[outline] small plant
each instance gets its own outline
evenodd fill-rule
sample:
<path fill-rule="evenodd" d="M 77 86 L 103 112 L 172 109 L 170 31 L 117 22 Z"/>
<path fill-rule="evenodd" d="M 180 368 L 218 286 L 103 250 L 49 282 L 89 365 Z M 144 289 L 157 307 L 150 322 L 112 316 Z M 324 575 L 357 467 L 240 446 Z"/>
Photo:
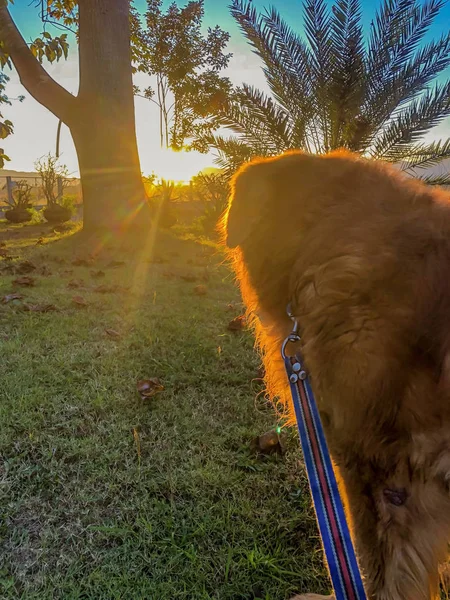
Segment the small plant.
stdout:
<path fill-rule="evenodd" d="M 178 198 L 173 197 L 175 186 L 174 182 L 162 179 L 160 183 L 156 187 L 156 193 L 150 197 L 150 204 L 153 208 L 159 221 L 160 225 L 164 228 L 169 228 L 176 224 L 176 218 L 171 203 Z"/>
<path fill-rule="evenodd" d="M 58 158 L 49 153 L 49 154 L 37 160 L 34 166 L 41 179 L 41 188 L 45 198 L 48 207 L 61 206 L 60 199 L 58 196 L 58 184 L 59 184 L 61 192 L 67 184 L 67 179 L 69 175 L 68 169 L 66 165 L 62 165 L 58 163 Z"/>
<path fill-rule="evenodd" d="M 10 203 L 7 199 L 6 202 L 10 207 L 12 209 L 26 209 L 31 207 L 32 201 L 32 186 L 28 184 L 26 180 L 19 180 L 16 184 L 12 192 L 12 200 Z"/>
<path fill-rule="evenodd" d="M 39 159 L 35 162 L 35 168 L 41 179 L 41 188 L 45 198 L 47 205 L 43 212 L 44 216 L 49 223 L 58 224 L 69 221 L 73 214 L 73 210 L 63 205 L 63 189 L 67 186 L 69 173 L 66 165 L 59 164 L 58 158 L 49 153 L 49 154 Z"/>
<path fill-rule="evenodd" d="M 76 195 L 75 195 L 66 194 L 61 197 L 59 201 L 58 200 L 59 205 L 69 210 L 70 210 L 72 215 L 75 213 L 76 207 L 75 209 L 76 199 L 77 199 Z"/>
<path fill-rule="evenodd" d="M 5 212 L 5 217 L 8 221 L 16 223 L 22 223 L 30 221 L 32 218 L 31 210 L 32 197 L 31 199 L 32 190 L 32 186 L 28 184 L 25 180 L 21 180 L 16 183 L 12 193 L 12 200 L 4 200 L 10 209 Z"/>
<path fill-rule="evenodd" d="M 194 178 L 193 183 L 197 199 L 205 203 L 205 209 L 201 219 L 204 232 L 208 235 L 214 234 L 215 229 L 218 221 L 225 209 L 227 204 L 229 189 L 228 178 L 222 173 L 214 173 L 210 174 L 200 174 Z"/>

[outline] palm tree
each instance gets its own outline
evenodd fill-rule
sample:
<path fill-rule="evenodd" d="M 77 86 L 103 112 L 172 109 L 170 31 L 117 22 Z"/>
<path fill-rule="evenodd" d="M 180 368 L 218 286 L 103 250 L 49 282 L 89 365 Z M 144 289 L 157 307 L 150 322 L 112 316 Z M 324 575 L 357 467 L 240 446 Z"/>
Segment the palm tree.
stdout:
<path fill-rule="evenodd" d="M 273 7 L 259 15 L 250 1 L 232 0 L 231 12 L 256 54 L 262 59 L 264 71 L 271 94 L 267 94 L 246 84 L 238 88 L 234 97 L 217 116 L 217 125 L 231 130 L 235 136 L 210 135 L 208 144 L 219 152 L 217 163 L 231 172 L 241 163 L 255 156 L 270 156 L 296 147 L 317 154 L 344 147 L 372 158 L 398 163 L 406 172 L 428 167 L 450 156 L 450 140 L 424 143 L 423 135 L 450 114 L 450 81 L 436 81 L 437 76 L 450 65 L 450 33 L 423 45 L 424 36 L 447 0 L 383 0 L 372 23 L 368 39 L 364 39 L 360 0 L 336 0 L 330 11 L 326 0 L 304 0 L 304 25 L 306 40 L 297 35 Z M 430 183 L 450 183 L 450 177 L 422 177 Z"/>

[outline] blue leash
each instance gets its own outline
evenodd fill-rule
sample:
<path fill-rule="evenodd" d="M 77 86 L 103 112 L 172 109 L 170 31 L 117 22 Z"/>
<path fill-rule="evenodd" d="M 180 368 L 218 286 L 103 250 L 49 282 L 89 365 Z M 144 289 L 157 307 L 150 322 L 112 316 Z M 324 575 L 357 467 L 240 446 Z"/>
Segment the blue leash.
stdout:
<path fill-rule="evenodd" d="M 288 309 L 288 313 L 294 322 L 294 329 L 283 344 L 282 353 L 289 381 L 304 458 L 317 519 L 336 599 L 337 600 L 366 600 L 366 596 L 335 476 L 320 417 L 306 371 L 303 370 L 301 357 L 297 355 L 293 357 L 286 356 L 287 343 L 299 341 L 298 324 Z"/>

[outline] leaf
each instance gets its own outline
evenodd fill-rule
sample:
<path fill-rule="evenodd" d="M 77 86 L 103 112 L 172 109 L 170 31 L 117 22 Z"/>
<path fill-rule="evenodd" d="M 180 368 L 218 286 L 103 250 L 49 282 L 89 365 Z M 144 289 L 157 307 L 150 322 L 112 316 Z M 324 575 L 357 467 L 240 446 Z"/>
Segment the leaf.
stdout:
<path fill-rule="evenodd" d="M 72 265 L 75 266 L 81 266 L 88 267 L 92 265 L 92 259 L 82 258 L 83 257 L 78 257 L 72 261 Z"/>
<path fill-rule="evenodd" d="M 189 273 L 188 274 L 184 274 L 180 275 L 180 278 L 187 282 L 195 282 L 199 279 L 198 278 L 195 274 Z"/>
<path fill-rule="evenodd" d="M 121 336 L 122 335 L 118 332 L 116 330 L 107 328 L 106 330 L 105 328 L 105 333 L 112 338 L 120 338 Z"/>
<path fill-rule="evenodd" d="M 48 303 L 50 304 L 24 304 L 23 306 L 23 311 L 44 313 L 58 311 L 58 308 L 53 304 Z"/>
<path fill-rule="evenodd" d="M 18 293 L 13 293 L 7 295 L 2 298 L 2 303 L 4 303 L 5 304 L 15 300 L 19 300 L 23 299 L 23 295 L 22 295 Z"/>
<path fill-rule="evenodd" d="M 35 284 L 35 279 L 32 277 L 28 276 L 24 276 L 22 277 L 16 278 L 13 282 L 13 284 L 23 286 L 29 287 L 33 287 Z"/>
<path fill-rule="evenodd" d="M 72 280 L 68 282 L 67 287 L 70 289 L 77 289 L 85 287 L 85 284 L 83 280 L 81 279 L 77 279 L 79 280 Z"/>
<path fill-rule="evenodd" d="M 119 260 L 113 260 L 105 266 L 112 268 L 115 268 L 126 265 L 125 261 Z"/>
<path fill-rule="evenodd" d="M 228 330 L 233 331 L 240 331 L 244 329 L 246 327 L 247 323 L 245 315 L 240 315 L 229 322 L 228 326 Z"/>
<path fill-rule="evenodd" d="M 250 446 L 252 450 L 257 452 L 263 454 L 269 455 L 274 453 L 283 454 L 285 453 L 284 441 L 276 430 L 271 430 L 256 438 L 251 442 Z"/>
<path fill-rule="evenodd" d="M 199 285 L 194 288 L 194 293 L 199 296 L 205 296 L 207 293 L 207 289 L 205 285 Z"/>
<path fill-rule="evenodd" d="M 115 285 L 102 285 L 95 287 L 93 291 L 102 294 L 113 293 L 119 290 L 119 286 Z"/>
<path fill-rule="evenodd" d="M 144 400 L 149 399 L 153 397 L 158 393 L 163 392 L 164 388 L 159 378 L 154 377 L 149 379 L 141 380 L 137 383 L 137 390 L 140 396 Z"/>
<path fill-rule="evenodd" d="M 52 271 L 51 270 L 47 265 L 43 265 L 40 270 L 41 275 L 46 276 L 50 276 L 52 275 Z"/>
<path fill-rule="evenodd" d="M 84 308 L 88 306 L 88 303 L 83 297 L 79 296 L 74 296 L 72 299 L 72 303 L 79 307 L 80 307 Z"/>
<path fill-rule="evenodd" d="M 20 263 L 15 267 L 16 273 L 21 274 L 27 274 L 32 272 L 36 270 L 36 267 L 32 262 L 28 261 L 24 261 Z"/>

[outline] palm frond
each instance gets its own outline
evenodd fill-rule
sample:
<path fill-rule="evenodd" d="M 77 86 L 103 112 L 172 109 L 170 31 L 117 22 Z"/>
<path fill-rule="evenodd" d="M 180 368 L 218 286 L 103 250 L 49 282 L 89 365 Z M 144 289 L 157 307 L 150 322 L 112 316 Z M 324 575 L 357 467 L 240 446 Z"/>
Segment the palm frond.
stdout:
<path fill-rule="evenodd" d="M 419 179 L 423 181 L 429 185 L 438 186 L 450 186 L 450 174 L 442 174 L 444 175 L 433 176 L 429 176 L 417 177 L 417 179 Z"/>
<path fill-rule="evenodd" d="M 418 99 L 414 101 L 394 120 L 389 122 L 371 148 L 370 153 L 373 158 L 389 160 L 396 160 L 398 150 L 405 146 L 417 141 L 430 129 L 442 121 L 446 116 L 450 115 L 450 80 L 444 84 L 436 84 L 433 90 L 429 90 Z"/>
<path fill-rule="evenodd" d="M 311 49 L 311 65 L 316 103 L 316 111 L 317 117 L 320 123 L 320 131 L 326 151 L 330 149 L 330 139 L 331 133 L 328 112 L 330 98 L 329 93 L 329 83 L 332 70 L 331 33 L 330 22 L 331 24 L 331 17 L 325 0 L 304 0 L 304 17 L 306 36 Z"/>
<path fill-rule="evenodd" d="M 280 16 L 273 6 L 263 17 L 264 25 L 262 32 L 265 42 L 272 51 L 272 55 L 277 57 L 277 63 L 266 64 L 264 71 L 270 88 L 276 100 L 291 113 L 294 118 L 303 117 L 298 120 L 305 121 L 312 116 L 314 108 L 314 83 L 312 77 L 312 69 L 310 52 L 304 43 L 293 31 Z"/>
<path fill-rule="evenodd" d="M 434 166 L 443 160 L 450 158 L 450 138 L 444 141 L 440 140 L 427 144 L 417 144 L 405 147 L 403 153 L 398 153 L 397 158 L 402 171 L 411 172 L 428 168 Z"/>
<path fill-rule="evenodd" d="M 337 148 L 343 146 L 351 138 L 355 119 L 359 113 L 362 101 L 365 94 L 365 64 L 366 60 L 361 21 L 361 9 L 359 0 L 337 0 L 334 6 L 331 21 L 331 48 L 333 60 L 332 82 L 329 87 L 330 99 L 330 105 L 331 137 L 330 142 L 331 148 Z"/>
<path fill-rule="evenodd" d="M 245 85 L 236 91 L 236 99 L 226 105 L 217 116 L 218 124 L 229 129 L 240 136 L 245 143 L 257 147 L 264 143 L 268 153 L 275 154 L 290 149 L 290 131 L 291 127 L 289 114 L 280 106 L 275 103 L 272 98 L 251 86 Z"/>
<path fill-rule="evenodd" d="M 445 0 L 429 0 L 421 6 L 414 0 L 384 0 L 381 9 L 376 16 L 376 22 L 373 26 L 369 45 L 367 69 L 367 94 L 363 112 L 367 114 L 372 124 L 372 130 L 365 142 L 366 147 L 371 143 L 380 130 L 395 112 L 422 92 L 430 81 L 441 71 L 446 68 L 450 41 L 443 37 L 439 42 L 430 44 L 413 55 L 423 37 L 445 2 Z"/>
<path fill-rule="evenodd" d="M 218 153 L 214 160 L 215 164 L 222 170 L 227 178 L 230 178 L 240 166 L 258 156 L 265 156 L 264 149 L 261 149 L 261 153 L 241 140 L 235 137 L 226 138 L 220 135 L 211 134 L 208 141 L 210 146 Z"/>
<path fill-rule="evenodd" d="M 292 114 L 293 118 L 297 123 L 297 135 L 304 143 L 304 122 L 312 118 L 313 110 L 314 87 L 311 78 L 311 68 L 308 48 L 292 30 L 281 18 L 275 9 L 270 10 L 260 17 L 251 3 L 240 0 L 233 0 L 230 8 L 233 16 L 244 33 L 256 53 L 262 60 L 264 64 L 263 69 L 272 93 L 279 104 Z"/>

